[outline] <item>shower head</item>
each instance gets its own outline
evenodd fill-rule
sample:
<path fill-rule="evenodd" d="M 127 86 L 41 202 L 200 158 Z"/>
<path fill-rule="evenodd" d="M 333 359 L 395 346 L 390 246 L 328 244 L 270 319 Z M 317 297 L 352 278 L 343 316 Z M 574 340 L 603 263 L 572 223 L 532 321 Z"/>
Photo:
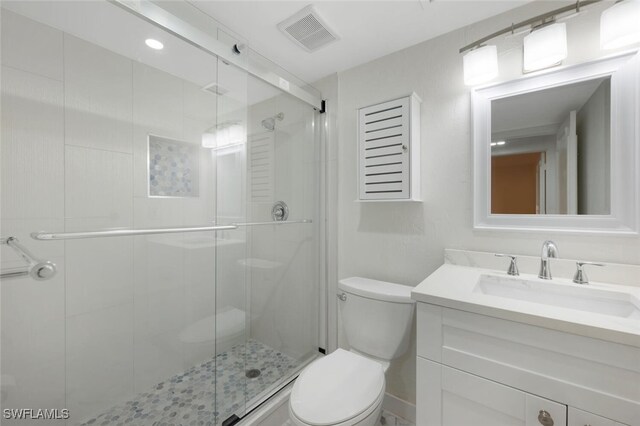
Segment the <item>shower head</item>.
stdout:
<path fill-rule="evenodd" d="M 275 127 L 275 119 L 271 117 L 270 118 L 264 119 L 261 123 L 264 128 L 269 131 L 274 131 Z"/>
<path fill-rule="evenodd" d="M 275 129 L 276 120 L 281 121 L 284 119 L 284 113 L 281 112 L 272 117 L 269 117 L 263 120 L 262 121 L 261 123 L 264 128 L 269 131 L 274 131 Z"/>

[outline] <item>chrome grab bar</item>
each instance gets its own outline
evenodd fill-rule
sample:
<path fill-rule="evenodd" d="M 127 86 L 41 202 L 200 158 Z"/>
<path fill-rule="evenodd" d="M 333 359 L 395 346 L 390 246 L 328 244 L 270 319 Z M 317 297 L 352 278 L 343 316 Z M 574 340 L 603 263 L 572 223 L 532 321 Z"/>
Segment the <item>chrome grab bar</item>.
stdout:
<path fill-rule="evenodd" d="M 312 223 L 312 219 L 303 219 L 299 220 L 276 221 L 256 222 L 233 223 L 231 224 L 234 226 L 240 227 L 243 226 L 249 226 L 272 225 L 296 224 Z"/>
<path fill-rule="evenodd" d="M 236 225 L 225 225 L 223 226 L 210 226 L 188 227 L 150 228 L 152 229 L 120 229 L 93 231 L 48 233 L 50 232 L 35 232 L 30 235 L 33 239 L 45 241 L 54 240 L 80 239 L 110 237 L 136 236 L 143 235 L 166 234 L 179 233 L 217 231 L 238 229 Z"/>
<path fill-rule="evenodd" d="M 0 273 L 0 278 L 14 278 L 28 276 L 36 280 L 46 280 L 51 278 L 56 275 L 57 269 L 55 263 L 37 258 L 14 237 L 7 238 L 1 238 L 0 243 L 12 248 L 28 265 L 27 267 L 13 268 L 6 269 Z"/>

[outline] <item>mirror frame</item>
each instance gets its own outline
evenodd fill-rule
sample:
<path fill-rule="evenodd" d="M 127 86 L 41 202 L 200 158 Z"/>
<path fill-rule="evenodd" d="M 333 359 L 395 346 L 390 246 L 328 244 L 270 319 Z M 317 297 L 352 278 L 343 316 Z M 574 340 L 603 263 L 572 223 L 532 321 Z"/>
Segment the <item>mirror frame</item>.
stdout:
<path fill-rule="evenodd" d="M 472 90 L 474 186 L 474 230 L 505 230 L 611 234 L 638 234 L 640 219 L 640 54 L 635 50 L 585 63 L 531 74 L 521 78 Z M 492 214 L 490 210 L 491 166 L 491 101 L 503 98 L 609 76 L 611 79 L 611 169 L 611 211 L 609 215 L 524 215 Z"/>

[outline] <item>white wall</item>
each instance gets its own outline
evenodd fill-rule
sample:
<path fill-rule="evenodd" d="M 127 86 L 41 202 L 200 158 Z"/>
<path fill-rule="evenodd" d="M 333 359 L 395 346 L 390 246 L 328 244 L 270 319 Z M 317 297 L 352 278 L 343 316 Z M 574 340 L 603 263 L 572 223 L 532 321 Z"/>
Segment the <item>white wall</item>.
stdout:
<path fill-rule="evenodd" d="M 578 156 L 578 214 L 610 214 L 610 98 L 610 80 L 605 80 L 577 113 Z"/>
<path fill-rule="evenodd" d="M 555 239 L 562 257 L 640 264 L 640 237 L 602 237 L 567 235 L 558 233 L 473 231 L 472 222 L 472 162 L 471 111 L 469 89 L 463 85 L 462 61 L 458 48 L 498 29 L 556 7 L 557 2 L 535 2 L 521 8 L 392 54 L 339 74 L 338 203 L 338 244 L 339 278 L 357 275 L 415 286 L 443 263 L 443 251 L 445 247 L 497 252 L 538 255 L 543 239 Z M 423 203 L 356 203 L 357 193 L 357 108 L 406 95 L 413 91 L 423 99 L 421 115 L 422 195 Z M 604 55 L 599 48 L 598 32 L 600 11 L 609 4 L 591 6 L 585 14 L 567 21 L 569 50 L 568 64 L 582 62 Z M 388 392 L 409 401 L 415 401 L 415 346 L 408 354 L 394 362 L 388 376 Z M 500 80 L 507 80 L 521 75 L 522 36 L 499 39 Z"/>

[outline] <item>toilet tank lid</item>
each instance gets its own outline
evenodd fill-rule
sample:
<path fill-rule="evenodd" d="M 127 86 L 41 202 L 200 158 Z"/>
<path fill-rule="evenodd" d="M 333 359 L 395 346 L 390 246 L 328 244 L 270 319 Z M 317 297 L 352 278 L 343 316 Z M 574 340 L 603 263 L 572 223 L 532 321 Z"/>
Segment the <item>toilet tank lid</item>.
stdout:
<path fill-rule="evenodd" d="M 401 303 L 415 303 L 411 298 L 411 292 L 413 288 L 409 286 L 381 281 L 360 277 L 351 277 L 340 280 L 338 285 L 339 289 L 347 293 L 382 301 Z"/>

